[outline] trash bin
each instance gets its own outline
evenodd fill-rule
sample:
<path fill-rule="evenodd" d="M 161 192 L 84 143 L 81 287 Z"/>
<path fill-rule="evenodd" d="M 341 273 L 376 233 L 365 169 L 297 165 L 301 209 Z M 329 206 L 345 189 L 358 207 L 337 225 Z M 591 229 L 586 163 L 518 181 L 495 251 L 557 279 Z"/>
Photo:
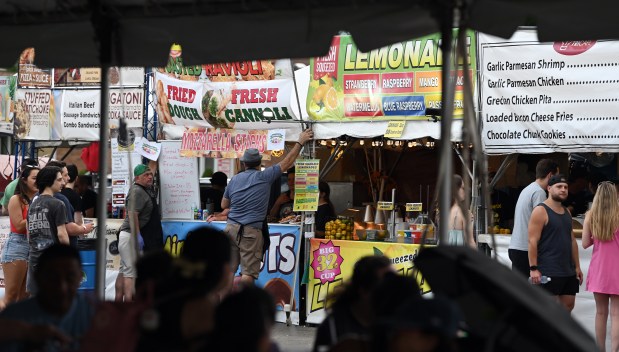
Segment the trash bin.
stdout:
<path fill-rule="evenodd" d="M 77 244 L 77 248 L 79 252 L 82 265 L 82 274 L 83 274 L 79 290 L 88 291 L 94 291 L 95 287 L 96 265 L 96 239 L 89 238 L 87 239 L 78 239 Z"/>

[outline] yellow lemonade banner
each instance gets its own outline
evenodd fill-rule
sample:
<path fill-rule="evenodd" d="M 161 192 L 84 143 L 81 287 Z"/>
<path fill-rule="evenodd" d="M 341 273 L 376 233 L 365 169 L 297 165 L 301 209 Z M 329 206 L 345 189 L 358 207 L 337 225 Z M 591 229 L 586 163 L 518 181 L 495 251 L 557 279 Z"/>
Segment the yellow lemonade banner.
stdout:
<path fill-rule="evenodd" d="M 325 304 L 327 296 L 333 293 L 336 288 L 349 280 L 352 275 L 354 265 L 361 257 L 373 255 L 384 255 L 391 260 L 393 268 L 400 274 L 414 277 L 418 283 L 423 294 L 429 292 L 430 288 L 414 265 L 413 261 L 419 253 L 420 245 L 413 244 L 361 241 L 350 241 L 319 239 L 310 239 L 311 244 L 309 258 L 309 277 L 307 296 L 307 323 L 320 323 L 325 313 Z"/>
<path fill-rule="evenodd" d="M 468 31 L 466 35 L 467 60 L 469 64 L 468 72 L 464 71 L 463 60 L 452 66 L 449 82 L 443 82 L 442 70 L 443 58 L 440 46 L 440 33 L 397 43 L 365 53 L 358 50 L 349 34 L 334 37 L 327 56 L 310 59 L 310 80 L 307 98 L 307 111 L 311 119 L 317 121 L 361 121 L 426 120 L 427 109 L 441 109 L 441 95 L 443 84 L 456 83 L 454 107 L 454 118 L 461 118 L 463 113 L 463 86 L 465 74 L 471 78 L 474 86 L 476 74 L 476 39 L 473 31 Z M 454 29 L 454 37 L 458 33 Z"/>

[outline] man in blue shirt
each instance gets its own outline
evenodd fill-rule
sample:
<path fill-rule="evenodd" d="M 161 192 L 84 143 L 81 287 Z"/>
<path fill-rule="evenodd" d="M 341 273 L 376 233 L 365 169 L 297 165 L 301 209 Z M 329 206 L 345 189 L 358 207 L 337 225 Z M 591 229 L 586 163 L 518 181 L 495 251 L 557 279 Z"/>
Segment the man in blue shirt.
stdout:
<path fill-rule="evenodd" d="M 264 241 L 262 231 L 268 209 L 268 199 L 272 183 L 281 178 L 282 170 L 288 170 L 294 163 L 304 144 L 313 138 L 313 132 L 310 128 L 300 134 L 298 141 L 280 163 L 260 171 L 262 157 L 258 150 L 253 148 L 246 150 L 240 161 L 244 164 L 245 170 L 231 179 L 224 193 L 221 204 L 224 213 L 228 212 L 227 223 L 224 231 L 232 241 L 232 258 L 231 262 L 232 276 L 237 270 L 240 263 L 241 268 L 241 282 L 245 284 L 253 284 L 258 277 L 263 256 L 263 247 Z"/>

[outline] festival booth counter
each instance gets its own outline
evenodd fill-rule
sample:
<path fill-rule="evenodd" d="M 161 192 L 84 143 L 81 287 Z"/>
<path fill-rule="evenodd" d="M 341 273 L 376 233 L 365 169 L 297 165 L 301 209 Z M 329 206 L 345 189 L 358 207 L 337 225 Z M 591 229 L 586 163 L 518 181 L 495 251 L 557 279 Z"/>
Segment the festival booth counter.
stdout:
<path fill-rule="evenodd" d="M 267 162 L 274 156 L 282 156 L 286 141 L 296 141 L 301 130 L 301 113 L 298 108 L 292 66 L 290 60 L 267 60 L 188 66 L 183 65 L 180 46 L 173 45 L 167 67 L 154 69 L 152 95 L 156 97 L 156 110 L 165 140 L 160 141 L 160 153 L 158 157 L 160 200 L 165 249 L 175 256 L 180 253 L 188 232 L 200 226 L 208 226 L 222 231 L 227 223 L 218 221 L 209 223 L 205 221 L 209 214 L 203 205 L 206 200 L 200 198 L 199 180 L 201 176 L 198 165 L 198 158 L 229 159 L 239 159 L 247 148 L 257 148 Z M 265 253 L 257 284 L 272 294 L 277 306 L 277 321 L 300 324 L 299 308 L 301 300 L 299 267 L 301 252 L 302 227 L 299 223 L 293 224 L 268 224 L 271 244 Z"/>
<path fill-rule="evenodd" d="M 306 106 L 313 125 L 316 139 L 335 140 L 335 148 L 344 143 L 355 144 L 365 151 L 368 169 L 372 163 L 368 157 L 368 148 L 379 149 L 393 146 L 403 154 L 407 148 L 419 147 L 422 140 L 440 139 L 440 124 L 435 122 L 441 117 L 442 93 L 443 79 L 442 72 L 443 58 L 439 46 L 440 38 L 438 34 L 398 43 L 365 53 L 358 50 L 349 35 L 342 35 L 335 37 L 326 56 L 310 60 L 310 67 L 306 72 L 309 83 Z M 306 312 L 308 323 L 319 324 L 324 319 L 327 296 L 351 277 L 355 261 L 366 255 L 383 254 L 391 260 L 395 269 L 405 275 L 413 275 L 420 285 L 422 293 L 428 293 L 430 289 L 413 264 L 413 259 L 419 254 L 422 229 L 429 224 L 429 237 L 434 237 L 433 225 L 421 211 L 422 203 L 406 203 L 407 212 L 418 212 L 424 221 L 407 222 L 387 216 L 396 207 L 395 190 L 385 195 L 379 193 L 372 204 L 366 204 L 366 217 L 359 208 L 354 227 L 340 224 L 351 220 L 336 220 L 326 225 L 326 237 L 309 239 Z M 454 109 L 455 118 L 451 132 L 451 141 L 461 141 L 464 74 L 476 79 L 476 37 L 471 31 L 467 35 L 467 48 L 470 70 L 465 73 L 459 64 L 450 78 L 456 82 Z M 379 163 L 371 170 L 380 172 L 382 180 L 389 177 Z M 338 148 L 330 154 L 345 153 L 348 149 Z M 375 219 L 372 206 L 379 210 Z M 379 183 L 373 190 L 384 189 Z M 325 175 L 321 167 L 321 178 Z M 322 145 L 332 145 L 328 141 Z"/>
<path fill-rule="evenodd" d="M 268 224 L 271 243 L 265 254 L 258 279 L 255 283 L 269 292 L 273 297 L 277 308 L 276 317 L 277 322 L 287 322 L 286 309 L 290 304 L 289 317 L 291 322 L 298 326 L 300 322 L 299 312 L 300 296 L 300 280 L 298 268 L 300 264 L 300 252 L 302 233 L 300 225 L 280 224 Z M 223 231 L 226 225 L 224 221 L 215 221 L 210 223 L 198 220 L 163 220 L 162 224 L 164 236 L 165 250 L 170 252 L 173 256 L 177 256 L 183 247 L 187 233 L 199 227 L 208 226 L 218 230 Z M 241 272 L 237 271 L 236 278 Z"/>

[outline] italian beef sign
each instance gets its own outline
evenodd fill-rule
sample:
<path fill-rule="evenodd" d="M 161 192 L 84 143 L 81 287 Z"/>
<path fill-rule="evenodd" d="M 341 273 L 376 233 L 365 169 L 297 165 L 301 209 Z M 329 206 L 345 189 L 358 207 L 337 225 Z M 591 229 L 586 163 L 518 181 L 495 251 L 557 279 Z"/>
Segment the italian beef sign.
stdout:
<path fill-rule="evenodd" d="M 187 130 L 183 133 L 180 155 L 184 157 L 197 157 L 226 158 L 240 158 L 246 149 L 255 148 L 263 155 L 263 160 L 269 160 L 271 155 L 267 151 L 267 136 L 268 132 L 265 130 L 240 130 L 217 128 L 211 128 L 195 127 Z"/>

